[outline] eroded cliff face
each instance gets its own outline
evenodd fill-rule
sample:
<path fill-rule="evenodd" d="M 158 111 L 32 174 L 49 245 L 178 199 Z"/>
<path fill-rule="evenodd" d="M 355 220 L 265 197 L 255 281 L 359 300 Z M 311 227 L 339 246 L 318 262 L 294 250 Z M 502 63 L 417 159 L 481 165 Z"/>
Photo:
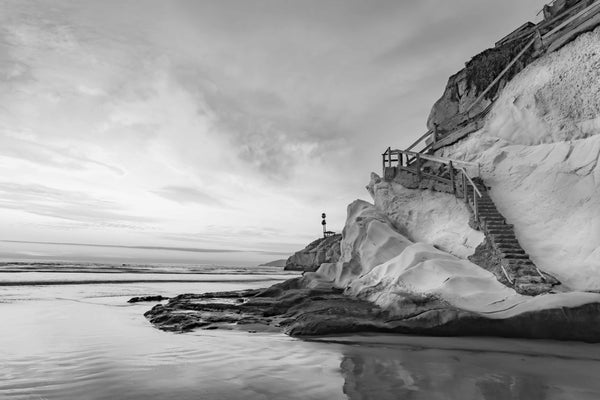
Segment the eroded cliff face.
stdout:
<path fill-rule="evenodd" d="M 382 179 L 376 174 L 372 173 L 367 189 L 373 198 L 375 207 L 389 218 L 395 229 L 414 242 L 423 242 L 461 258 L 465 259 L 473 254 L 478 245 L 482 243 L 484 239 L 483 233 L 472 228 L 470 222 L 472 216 L 466 204 L 451 194 L 430 190 L 416 190 L 408 189 L 395 182 L 389 182 Z"/>
<path fill-rule="evenodd" d="M 490 85 L 499 74 L 523 48 L 528 40 L 517 40 L 494 48 L 488 49 L 472 58 L 461 71 L 450 77 L 442 96 L 433 106 L 427 121 L 428 129 L 437 129 L 442 132 L 449 132 L 467 120 L 465 113 L 469 110 L 469 116 L 476 116 L 490 105 L 496 94 L 507 82 L 532 61 L 537 53 L 534 46 L 529 50 L 514 64 L 503 78 L 485 95 L 483 99 L 470 109 L 469 108 L 483 91 Z"/>
<path fill-rule="evenodd" d="M 342 236 L 341 233 L 324 238 L 320 238 L 312 242 L 303 249 L 295 253 L 287 259 L 284 270 L 311 271 L 315 271 L 324 263 L 333 263 L 337 262 L 340 256 L 340 244 Z"/>
<path fill-rule="evenodd" d="M 554 315 L 554 309 L 595 308 L 600 300 L 599 294 L 584 291 L 600 291 L 600 122 L 600 29 L 580 37 L 557 52 L 544 56 L 519 73 L 501 92 L 488 115 L 484 128 L 458 143 L 439 151 L 437 155 L 481 163 L 481 174 L 497 207 L 513 226 L 519 242 L 539 267 L 555 275 L 564 285 L 548 294 L 535 296 L 524 296 L 497 281 L 494 275 L 465 259 L 484 237 L 469 227 L 469 212 L 452 195 L 420 189 L 408 189 L 373 176 L 368 188 L 374 199 L 374 206 L 364 202 L 350 204 L 339 263 L 323 265 L 314 275 L 315 279 L 328 280 L 351 296 L 372 302 L 402 320 L 418 318 L 426 326 L 437 320 L 440 325 L 460 323 L 466 311 L 488 320 L 506 320 L 527 315 Z"/>
<path fill-rule="evenodd" d="M 551 53 L 536 61 L 518 75 L 504 88 L 489 114 L 484 128 L 452 146 L 441 149 L 439 155 L 480 163 L 482 177 L 491 188 L 490 195 L 509 223 L 513 224 L 518 238 L 522 246 L 540 268 L 552 274 L 569 287 L 580 290 L 600 290 L 600 182 L 600 39 L 600 29 L 581 36 L 555 53 Z"/>
<path fill-rule="evenodd" d="M 380 264 L 395 256 L 412 243 L 409 239 L 396 231 L 392 223 L 387 216 L 370 203 L 360 200 L 356 200 L 348 206 L 346 223 L 343 231 L 341 245 L 341 255 L 338 262 L 322 264 L 317 273 L 325 279 L 332 281 L 338 288 L 344 288 L 355 279 Z"/>

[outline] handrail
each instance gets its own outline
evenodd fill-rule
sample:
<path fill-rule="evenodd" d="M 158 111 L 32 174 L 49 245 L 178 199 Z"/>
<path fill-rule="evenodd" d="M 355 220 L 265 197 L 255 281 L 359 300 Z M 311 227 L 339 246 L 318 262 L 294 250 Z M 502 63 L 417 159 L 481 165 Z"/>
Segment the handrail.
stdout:
<path fill-rule="evenodd" d="M 475 216 L 475 220 L 479 222 L 479 209 L 478 202 L 477 198 L 481 199 L 483 197 L 481 193 L 465 169 L 461 167 L 455 168 L 459 172 L 459 176 L 462 175 L 463 195 L 463 199 L 472 209 Z M 468 191 L 468 185 L 472 186 L 473 193 L 472 202 L 470 201 Z"/>
<path fill-rule="evenodd" d="M 502 265 L 500 265 L 502 271 L 505 276 L 511 285 L 515 283 L 514 282 L 509 276 L 504 266 Z"/>
<path fill-rule="evenodd" d="M 479 220 L 478 199 L 484 197 L 467 171 L 466 167 L 477 167 L 477 172 L 479 175 L 479 165 L 478 163 L 433 156 L 410 151 L 395 149 L 388 147 L 382 155 L 383 174 L 386 175 L 386 167 L 392 167 L 392 162 L 398 163 L 396 168 L 415 174 L 419 182 L 425 177 L 445 182 L 450 184 L 454 194 L 459 198 L 459 194 L 457 185 L 456 178 L 460 178 L 462 182 L 462 196 L 465 202 L 470 205 L 475 215 L 476 220 Z M 429 161 L 448 166 L 448 168 L 445 173 L 449 173 L 449 179 L 444 177 L 438 173 L 431 174 L 423 171 L 423 160 Z M 470 198 L 468 185 L 472 187 L 472 198 Z M 393 159 L 394 154 L 398 157 Z M 408 158 L 412 156 L 412 160 Z"/>
<path fill-rule="evenodd" d="M 551 30 L 543 35 L 542 38 L 543 39 L 547 38 L 561 29 L 581 16 L 587 13 L 593 9 L 594 8 L 600 5 L 600 1 L 596 1 L 568 19 L 564 21 L 556 27 Z"/>
<path fill-rule="evenodd" d="M 422 141 L 427 138 L 433 134 L 433 130 L 429 130 L 424 134 L 406 149 L 408 151 L 412 149 Z"/>
<path fill-rule="evenodd" d="M 518 60 L 535 42 L 538 38 L 534 36 L 515 57 L 499 74 L 488 86 L 474 101 L 471 105 L 468 106 L 465 112 L 468 114 L 470 110 L 482 100 L 487 93 L 491 90 L 493 86 L 499 82 L 502 78 Z M 596 1 L 579 12 L 566 20 L 548 32 L 541 36 L 542 40 L 547 38 L 575 20 L 600 5 L 600 1 Z"/>
<path fill-rule="evenodd" d="M 525 46 L 515 57 L 499 74 L 488 86 L 474 101 L 471 105 L 468 106 L 465 112 L 467 115 L 472 108 L 482 100 L 487 93 L 491 90 L 493 86 L 499 82 L 500 80 L 510 69 L 527 50 L 534 44 L 538 37 L 533 37 Z"/>
<path fill-rule="evenodd" d="M 383 155 L 389 154 L 390 156 L 396 154 L 404 154 L 408 156 L 416 157 L 418 154 L 421 159 L 423 159 L 447 165 L 451 163 L 456 164 L 462 164 L 471 167 L 479 167 L 479 163 L 465 161 L 448 158 L 440 157 L 433 156 L 407 150 L 403 150 L 395 149 L 388 148 Z"/>
<path fill-rule="evenodd" d="M 459 170 L 464 175 L 473 188 L 476 193 L 477 193 L 478 197 L 482 197 L 482 194 L 476 186 L 476 185 L 463 167 L 459 167 L 455 169 Z"/>

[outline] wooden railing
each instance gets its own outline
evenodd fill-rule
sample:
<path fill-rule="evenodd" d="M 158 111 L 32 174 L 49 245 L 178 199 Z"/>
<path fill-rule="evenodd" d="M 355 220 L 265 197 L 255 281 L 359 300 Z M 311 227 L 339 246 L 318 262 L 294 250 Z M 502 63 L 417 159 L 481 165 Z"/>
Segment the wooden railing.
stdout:
<path fill-rule="evenodd" d="M 452 191 L 456 197 L 461 198 L 471 207 L 477 220 L 479 216 L 478 203 L 478 199 L 483 196 L 477 187 L 467 169 L 471 169 L 475 171 L 472 175 L 479 176 L 480 165 L 476 163 L 434 156 L 411 151 L 394 149 L 388 147 L 382 155 L 382 163 L 383 173 L 385 176 L 385 169 L 394 167 L 398 170 L 405 171 L 415 175 L 419 181 L 424 179 L 428 179 L 440 182 L 449 185 Z"/>
<path fill-rule="evenodd" d="M 519 35 L 518 38 L 525 38 L 530 35 L 534 35 L 520 51 L 466 109 L 462 114 L 458 115 L 456 115 L 441 123 L 443 127 L 445 122 L 454 119 L 461 119 L 460 115 L 462 115 L 465 122 L 476 120 L 485 116 L 491 107 L 491 106 L 471 117 L 470 113 L 474 107 L 480 103 L 487 94 L 506 74 L 517 61 L 533 46 L 536 41 L 541 40 L 542 43 L 561 30 L 578 19 L 584 17 L 588 14 L 599 12 L 600 2 L 598 0 L 584 7 L 580 4 L 574 6 L 562 12 L 550 20 L 539 22 L 531 31 L 527 31 Z M 417 152 L 422 154 L 428 152 L 440 138 L 437 129 L 427 131 L 405 150 L 413 150 L 425 140 L 425 145 Z M 542 34 L 543 30 L 547 29 L 565 17 L 569 17 L 560 23 L 549 31 Z"/>
<path fill-rule="evenodd" d="M 421 142 L 425 141 L 426 145 L 417 152 L 421 153 L 424 153 L 430 149 L 433 141 L 429 139 L 433 137 L 434 137 L 434 131 L 430 130 L 429 130 L 408 147 L 405 149 L 408 151 L 414 151 L 414 150 Z"/>
<path fill-rule="evenodd" d="M 475 216 L 475 220 L 479 222 L 479 217 L 478 200 L 482 198 L 482 194 L 464 168 L 457 168 L 458 175 L 462 180 L 463 194 L 463 198 L 466 203 L 471 207 Z M 469 191 L 471 191 L 472 195 L 469 195 Z"/>
<path fill-rule="evenodd" d="M 534 35 L 530 40 L 513 59 L 475 100 L 472 104 L 467 107 L 466 111 L 467 113 L 484 98 L 487 93 L 494 87 L 510 69 L 525 53 L 537 40 L 543 41 L 559 31 L 577 19 L 587 14 L 597 10 L 600 5 L 600 1 L 596 1 L 570 17 L 549 31 L 541 35 L 539 30 L 542 23 L 535 28 L 533 32 L 530 33 Z M 576 6 L 564 12 L 566 13 L 573 12 L 573 8 L 578 7 Z"/>

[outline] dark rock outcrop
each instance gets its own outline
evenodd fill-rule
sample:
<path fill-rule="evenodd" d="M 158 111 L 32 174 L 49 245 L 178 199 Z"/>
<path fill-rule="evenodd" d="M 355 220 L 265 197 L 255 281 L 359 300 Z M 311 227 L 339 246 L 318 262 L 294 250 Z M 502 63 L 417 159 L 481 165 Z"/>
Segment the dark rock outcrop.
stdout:
<path fill-rule="evenodd" d="M 486 50 L 472 58 L 462 70 L 450 77 L 442 97 L 435 103 L 428 118 L 427 125 L 430 130 L 437 129 L 440 135 L 454 130 L 466 123 L 468 119 L 476 116 L 487 108 L 491 103 L 498 91 L 519 72 L 534 59 L 537 54 L 533 47 L 513 65 L 506 75 L 487 93 L 483 99 L 466 114 L 467 109 L 474 103 L 477 98 L 522 49 L 530 38 L 524 40 L 517 40 Z"/>
<path fill-rule="evenodd" d="M 333 263 L 337 262 L 340 256 L 340 243 L 342 238 L 342 234 L 336 234 L 328 237 L 317 239 L 301 250 L 289 257 L 286 263 L 285 270 L 309 271 L 309 272 L 316 271 L 322 263 Z"/>
<path fill-rule="evenodd" d="M 170 299 L 168 297 L 164 297 L 161 295 L 154 295 L 152 296 L 148 296 L 134 297 L 128 300 L 128 303 L 149 302 L 161 301 Z"/>
<path fill-rule="evenodd" d="M 262 266 L 266 266 L 281 267 L 285 267 L 286 265 L 286 259 L 279 259 L 273 261 L 261 264 L 259 265 Z"/>
<path fill-rule="evenodd" d="M 361 332 L 380 332 L 442 336 L 491 336 L 600 342 L 600 303 L 590 303 L 575 307 L 558 306 L 541 310 L 526 312 L 504 319 L 489 318 L 484 315 L 455 308 L 433 296 L 423 296 L 407 293 L 403 300 L 403 315 L 393 315 L 371 302 L 348 296 L 325 282 L 318 282 L 302 277 L 289 280 L 266 289 L 213 293 L 179 295 L 163 305 L 157 305 L 145 314 L 152 324 L 161 330 L 179 332 L 184 332 L 199 328 L 204 329 L 241 329 L 253 332 L 260 330 L 281 330 L 289 335 L 298 337 Z"/>

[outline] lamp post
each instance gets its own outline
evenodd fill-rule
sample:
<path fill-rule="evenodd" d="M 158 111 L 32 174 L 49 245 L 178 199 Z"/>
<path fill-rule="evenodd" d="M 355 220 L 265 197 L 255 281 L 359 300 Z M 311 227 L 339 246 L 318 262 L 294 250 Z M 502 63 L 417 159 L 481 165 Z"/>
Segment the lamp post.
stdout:
<path fill-rule="evenodd" d="M 326 214 L 324 213 L 322 213 L 321 218 L 322 216 L 322 221 L 321 223 L 323 227 L 323 236 L 325 239 L 326 235 Z"/>

